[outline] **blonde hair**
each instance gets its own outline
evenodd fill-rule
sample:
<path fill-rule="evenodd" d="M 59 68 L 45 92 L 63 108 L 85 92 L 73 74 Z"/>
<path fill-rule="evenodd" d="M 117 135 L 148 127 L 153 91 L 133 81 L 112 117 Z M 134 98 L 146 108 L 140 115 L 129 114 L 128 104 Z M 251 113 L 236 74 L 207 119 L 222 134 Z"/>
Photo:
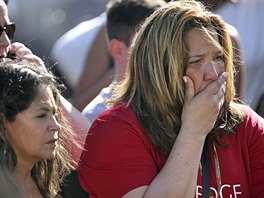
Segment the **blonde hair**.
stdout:
<path fill-rule="evenodd" d="M 225 70 L 229 73 L 225 97 L 225 105 L 219 116 L 219 120 L 216 127 L 220 126 L 231 117 L 235 118 L 224 127 L 228 130 L 227 134 L 231 133 L 234 127 L 241 122 L 242 116 L 239 110 L 231 104 L 234 99 L 235 91 L 233 80 L 233 59 L 232 44 L 224 22 L 220 17 L 206 10 L 204 6 L 197 1 L 182 1 L 172 2 L 155 11 L 150 17 L 148 17 L 136 35 L 132 44 L 129 62 L 126 76 L 122 83 L 116 86 L 113 95 L 113 99 L 108 102 L 111 104 L 127 101 L 127 106 L 131 106 L 138 118 L 146 133 L 150 138 L 155 148 L 162 153 L 168 155 L 173 145 L 181 127 L 181 116 L 185 95 L 185 87 L 182 78 L 185 74 L 186 70 L 186 64 L 188 53 L 188 47 L 185 41 L 186 34 L 193 28 L 198 28 L 204 31 L 208 31 L 207 27 L 213 27 L 219 35 L 219 41 L 224 53 Z"/>

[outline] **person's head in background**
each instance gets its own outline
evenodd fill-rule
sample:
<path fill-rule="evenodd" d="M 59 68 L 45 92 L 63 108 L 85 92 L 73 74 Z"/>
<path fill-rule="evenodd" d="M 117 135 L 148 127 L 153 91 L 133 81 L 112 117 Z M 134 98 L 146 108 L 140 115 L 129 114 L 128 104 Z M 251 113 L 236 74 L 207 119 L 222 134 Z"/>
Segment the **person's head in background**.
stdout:
<path fill-rule="evenodd" d="M 23 191 L 23 181 L 18 178 L 23 178 L 24 174 L 28 172 L 32 180 L 43 197 L 54 197 L 59 191 L 59 187 L 60 183 L 64 177 L 70 170 L 72 161 L 69 152 L 65 149 L 68 144 L 65 140 L 73 139 L 73 131 L 66 125 L 67 121 L 61 112 L 59 96 L 60 91 L 54 76 L 26 61 L 20 61 L 8 60 L 0 64 L 0 158 L 0 164 L 10 181 L 14 181 L 12 186 L 16 186 L 20 193 L 24 195 L 31 192 Z M 63 129 L 63 133 L 59 132 Z M 11 179 L 8 175 L 12 175 Z"/>
<path fill-rule="evenodd" d="M 122 79 L 125 73 L 127 64 L 130 44 L 133 37 L 139 26 L 145 19 L 147 17 L 152 13 L 158 8 L 166 4 L 164 0 L 109 0 L 106 7 L 107 19 L 107 34 L 109 41 L 108 45 L 110 53 L 114 59 L 115 65 L 115 69 L 116 79 L 118 80 Z"/>

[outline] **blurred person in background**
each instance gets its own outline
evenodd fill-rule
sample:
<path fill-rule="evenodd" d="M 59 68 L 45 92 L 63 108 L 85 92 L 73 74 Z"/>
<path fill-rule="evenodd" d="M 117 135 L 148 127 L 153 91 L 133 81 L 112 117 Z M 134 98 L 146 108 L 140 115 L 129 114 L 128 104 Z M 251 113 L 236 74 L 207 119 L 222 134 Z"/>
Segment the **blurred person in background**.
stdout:
<path fill-rule="evenodd" d="M 106 25 L 105 23 L 100 29 L 95 37 L 88 53 L 86 53 L 86 58 L 84 62 L 83 68 L 83 72 L 82 72 L 74 90 L 73 91 L 72 100 L 74 105 L 81 110 L 97 96 L 102 88 L 106 87 L 110 84 L 114 77 L 115 70 L 113 60 L 109 52 L 108 45 L 108 40 L 106 30 Z"/>
<path fill-rule="evenodd" d="M 82 75 L 86 59 L 86 55 L 90 53 L 90 49 L 92 46 L 97 36 L 102 31 L 104 34 L 104 29 L 106 18 L 105 13 L 102 14 L 90 20 L 82 22 L 65 33 L 56 41 L 52 48 L 51 54 L 54 60 L 58 62 L 57 66 L 61 73 L 67 80 L 74 93 L 77 85 L 78 85 L 81 74 Z M 105 45 L 97 44 L 100 50 L 97 54 L 107 55 L 107 48 Z M 86 81 L 88 81 L 94 78 L 96 74 L 96 69 L 101 67 L 94 67 L 92 72 L 86 75 L 87 76 Z M 98 63 L 103 65 L 105 63 L 100 63 L 101 60 L 105 58 L 105 57 L 100 56 L 100 58 L 97 57 Z M 106 58 L 108 59 L 108 55 Z"/>
<path fill-rule="evenodd" d="M 59 62 L 53 59 L 51 53 L 51 49 L 57 39 L 63 34 L 82 21 L 91 19 L 104 11 L 105 3 L 107 0 L 47 0 L 36 0 L 32 1 L 24 0 L 9 0 L 9 8 L 10 18 L 17 23 L 17 33 L 14 39 L 19 41 L 32 50 L 37 56 L 41 57 L 49 68 L 58 76 L 64 76 L 59 69 Z M 68 90 L 65 90 L 62 94 L 69 100 L 72 90 L 67 78 L 64 77 L 59 80 L 67 86 Z M 77 59 L 75 63 L 79 63 Z"/>
<path fill-rule="evenodd" d="M 115 72 L 113 75 L 113 79 L 112 84 L 116 83 L 123 79 L 125 75 L 128 59 L 129 53 L 129 49 L 130 45 L 135 33 L 142 22 L 156 9 L 166 4 L 166 2 L 162 0 L 151 0 L 153 1 L 145 0 L 109 0 L 109 1 L 106 7 L 106 11 L 107 21 L 106 25 L 107 37 L 108 42 L 106 47 L 111 55 L 113 59 L 114 63 L 114 68 Z M 105 102 L 111 96 L 112 88 L 111 84 L 108 86 L 103 88 L 97 96 L 86 106 L 82 112 L 85 117 L 92 123 L 99 114 L 106 110 Z"/>
<path fill-rule="evenodd" d="M 94 39 L 94 41 L 90 47 L 88 52 L 86 55 L 86 59 L 84 63 L 82 72 L 76 85 L 73 91 L 72 99 L 73 103 L 78 109 L 82 111 L 84 107 L 88 104 L 99 94 L 102 89 L 110 84 L 115 78 L 114 73 L 115 75 L 114 61 L 111 56 L 110 49 L 106 46 L 108 46 L 108 38 L 105 28 L 106 30 L 105 24 L 100 30 Z M 169 0 L 165 1 L 168 2 Z M 110 52 L 110 57 L 109 55 Z"/>
<path fill-rule="evenodd" d="M 57 40 L 52 49 L 51 53 L 54 59 L 59 63 L 58 65 L 59 69 L 69 83 L 72 90 L 72 94 L 70 97 L 75 107 L 81 110 L 99 93 L 102 88 L 107 86 L 111 83 L 114 72 L 113 63 L 107 48 L 106 27 L 106 15 L 105 12 L 90 20 L 82 22 L 64 34 Z"/>

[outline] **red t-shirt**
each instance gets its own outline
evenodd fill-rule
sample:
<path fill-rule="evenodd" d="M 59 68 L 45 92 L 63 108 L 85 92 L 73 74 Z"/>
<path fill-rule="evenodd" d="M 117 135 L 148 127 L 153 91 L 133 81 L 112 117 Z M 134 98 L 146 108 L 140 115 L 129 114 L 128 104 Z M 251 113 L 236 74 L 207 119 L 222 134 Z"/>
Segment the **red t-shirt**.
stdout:
<path fill-rule="evenodd" d="M 85 150 L 82 154 L 78 169 L 79 180 L 84 190 L 90 193 L 90 197 L 109 198 L 116 198 L 121 197 L 131 190 L 144 185 L 149 185 L 164 165 L 166 161 L 166 157 L 158 153 L 153 147 L 150 140 L 146 137 L 141 126 L 132 110 L 119 104 L 99 116 L 89 130 L 85 146 Z M 245 117 L 244 122 L 240 125 L 235 133 L 225 138 L 223 142 L 230 146 L 223 148 L 216 147 L 220 166 L 221 178 L 221 184 L 220 197 L 231 197 L 244 198 L 255 197 L 264 198 L 264 120 L 255 113 L 248 107 L 244 107 Z M 213 149 L 211 145 L 210 152 L 211 156 L 210 171 L 210 182 L 211 190 L 216 193 L 216 180 L 215 169 L 213 161 Z M 198 177 L 195 197 L 201 197 L 201 176 L 198 172 Z"/>

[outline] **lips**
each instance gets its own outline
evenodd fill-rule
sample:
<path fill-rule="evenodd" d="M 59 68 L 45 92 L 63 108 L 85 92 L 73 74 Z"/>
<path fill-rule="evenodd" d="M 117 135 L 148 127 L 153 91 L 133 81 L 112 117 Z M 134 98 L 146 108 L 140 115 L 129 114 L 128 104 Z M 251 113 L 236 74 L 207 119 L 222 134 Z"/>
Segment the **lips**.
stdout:
<path fill-rule="evenodd" d="M 48 144 L 55 144 L 57 141 L 57 139 L 53 139 L 47 142 L 45 143 Z"/>

